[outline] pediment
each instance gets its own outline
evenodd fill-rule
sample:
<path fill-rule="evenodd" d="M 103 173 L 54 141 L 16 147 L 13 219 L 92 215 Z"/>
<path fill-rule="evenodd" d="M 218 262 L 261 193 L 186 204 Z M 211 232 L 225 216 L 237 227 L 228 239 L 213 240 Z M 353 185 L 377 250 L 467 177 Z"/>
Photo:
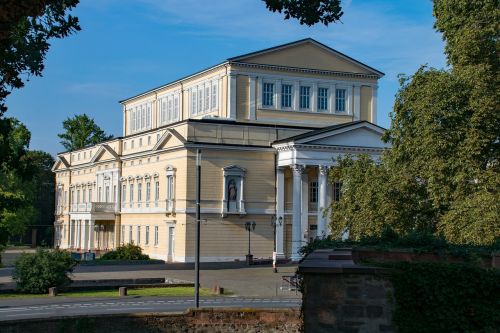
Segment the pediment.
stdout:
<path fill-rule="evenodd" d="M 167 129 L 152 149 L 154 151 L 176 146 L 183 145 L 185 142 L 184 138 L 176 131 L 173 129 Z"/>
<path fill-rule="evenodd" d="M 312 39 L 307 39 L 287 44 L 229 59 L 230 61 L 270 65 L 312 69 L 340 72 L 356 73 L 383 76 L 383 73 L 337 51 Z"/>
<path fill-rule="evenodd" d="M 347 126 L 343 128 L 330 131 L 326 131 L 317 135 L 313 135 L 309 137 L 301 139 L 295 141 L 295 143 L 300 144 L 332 146 L 357 147 L 388 148 L 390 148 L 390 145 L 382 141 L 382 137 L 384 130 L 379 127 L 367 122 L 362 123 L 351 126 Z"/>
<path fill-rule="evenodd" d="M 70 165 L 69 164 L 65 158 L 61 156 L 58 156 L 51 170 L 54 172 L 58 170 L 61 170 L 69 168 Z"/>
<path fill-rule="evenodd" d="M 96 153 L 93 157 L 90 163 L 94 163 L 100 161 L 114 160 L 118 160 L 119 159 L 118 155 L 112 148 L 105 144 L 104 144 L 99 147 L 99 148 Z"/>

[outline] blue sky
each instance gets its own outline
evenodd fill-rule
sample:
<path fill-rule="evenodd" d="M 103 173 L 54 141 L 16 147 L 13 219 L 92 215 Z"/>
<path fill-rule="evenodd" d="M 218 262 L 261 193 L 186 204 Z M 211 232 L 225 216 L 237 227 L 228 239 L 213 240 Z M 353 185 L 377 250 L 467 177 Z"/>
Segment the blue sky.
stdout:
<path fill-rule="evenodd" d="M 397 74 L 412 74 L 422 64 L 440 68 L 446 65 L 441 36 L 433 30 L 432 4 L 431 0 L 355 0 L 343 1 L 344 16 L 341 23 L 328 26 L 305 27 L 292 20 L 284 21 L 280 14 L 268 12 L 261 0 L 82 0 L 74 13 L 80 20 L 82 31 L 68 38 L 54 41 L 46 59 L 46 67 L 42 78 L 31 78 L 25 88 L 13 92 L 7 101 L 9 108 L 7 115 L 16 117 L 26 124 L 32 133 L 31 149 L 41 149 L 53 154 L 63 150 L 56 133 L 62 133 L 62 121 L 75 114 L 88 113 L 107 132 L 119 137 L 122 133 L 122 112 L 118 101 L 220 62 L 230 57 L 307 37 L 311 37 L 387 74 L 379 84 L 378 124 L 387 128 L 390 124 L 389 116 L 398 87 Z"/>

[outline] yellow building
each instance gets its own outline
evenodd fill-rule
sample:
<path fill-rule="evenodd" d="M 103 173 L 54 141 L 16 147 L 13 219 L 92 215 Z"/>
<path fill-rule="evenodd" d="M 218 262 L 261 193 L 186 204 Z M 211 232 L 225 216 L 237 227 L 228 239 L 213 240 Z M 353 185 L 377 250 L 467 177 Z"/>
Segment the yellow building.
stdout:
<path fill-rule="evenodd" d="M 348 153 L 368 153 L 377 158 L 386 147 L 380 138 L 384 130 L 376 125 L 377 103 L 377 82 L 383 73 L 311 39 L 306 39 L 228 59 L 220 64 L 122 101 L 123 111 L 123 136 L 90 147 L 58 154 L 53 170 L 56 174 L 56 243 L 59 247 L 85 251 L 92 250 L 108 250 L 130 242 L 140 245 L 152 258 L 181 262 L 193 262 L 195 249 L 196 151 L 201 148 L 201 236 L 201 261 L 244 260 L 248 250 L 248 233 L 245 229 L 245 222 L 255 221 L 256 227 L 251 233 L 252 254 L 257 258 L 270 258 L 275 249 L 279 257 L 299 259 L 298 249 L 311 239 L 328 234 L 327 220 L 323 213 L 329 202 L 339 198 L 339 185 L 327 183 L 327 172 L 337 156 Z"/>

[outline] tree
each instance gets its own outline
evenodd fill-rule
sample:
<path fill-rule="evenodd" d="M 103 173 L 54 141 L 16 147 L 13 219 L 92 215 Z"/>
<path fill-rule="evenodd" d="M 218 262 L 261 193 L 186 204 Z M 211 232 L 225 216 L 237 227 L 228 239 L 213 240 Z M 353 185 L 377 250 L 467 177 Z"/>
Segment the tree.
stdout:
<path fill-rule="evenodd" d="M 451 243 L 490 244 L 500 240 L 500 181 L 499 158 L 500 136 L 500 114 L 498 106 L 498 26 L 500 11 L 498 1 L 434 0 L 435 28 L 442 33 L 446 44 L 445 50 L 451 69 L 439 70 L 422 66 L 413 76 L 402 76 L 391 117 L 391 126 L 383 138 L 392 145 L 391 150 L 386 153 L 377 167 L 363 160 L 339 164 L 339 171 L 334 171 L 342 181 L 348 184 L 358 182 L 358 188 L 346 186 L 340 203 L 333 204 L 332 229 L 338 236 L 343 227 L 353 231 L 352 238 L 368 235 L 380 235 L 387 226 L 400 233 L 422 230 L 442 235 Z M 364 192 L 365 198 L 359 199 Z"/>
<path fill-rule="evenodd" d="M 0 2 L 0 116 L 7 110 L 5 99 L 12 89 L 18 89 L 24 86 L 22 76 L 41 76 L 44 68 L 43 62 L 50 45 L 48 41 L 52 38 L 63 38 L 80 29 L 77 18 L 67 14 L 78 4 L 79 0 L 5 0 Z"/>
<path fill-rule="evenodd" d="M 262 0 L 266 3 L 266 7 L 273 12 L 285 13 L 285 20 L 292 18 L 299 20 L 299 23 L 311 26 L 320 22 L 326 26 L 330 23 L 334 23 L 339 21 L 343 14 L 340 2 L 340 0 Z"/>
<path fill-rule="evenodd" d="M 85 114 L 80 115 L 76 115 L 72 118 L 67 118 L 63 123 L 64 133 L 57 135 L 62 139 L 61 144 L 68 150 L 76 150 L 90 145 L 94 145 L 103 141 L 109 140 L 114 136 L 108 135 L 94 122 L 94 119 L 90 118 Z"/>

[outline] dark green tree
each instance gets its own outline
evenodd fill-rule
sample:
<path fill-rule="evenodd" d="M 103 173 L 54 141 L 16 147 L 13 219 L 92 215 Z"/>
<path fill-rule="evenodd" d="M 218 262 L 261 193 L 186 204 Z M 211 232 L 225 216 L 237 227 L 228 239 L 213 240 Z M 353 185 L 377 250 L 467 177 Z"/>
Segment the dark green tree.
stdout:
<path fill-rule="evenodd" d="M 44 60 L 50 45 L 49 40 L 53 38 L 63 38 L 80 29 L 77 18 L 67 14 L 78 4 L 79 0 L 2 0 L 0 4 L 0 116 L 7 110 L 5 99 L 10 93 L 12 89 L 18 89 L 24 86 L 23 77 L 41 76 L 44 68 Z"/>
<path fill-rule="evenodd" d="M 266 6 L 270 11 L 275 12 L 284 13 L 286 20 L 292 18 L 298 20 L 300 24 L 311 26 L 318 23 L 321 23 L 327 26 L 330 23 L 334 23 L 339 21 L 343 14 L 340 0 L 263 0 L 266 4 Z"/>
<path fill-rule="evenodd" d="M 80 115 L 76 115 L 72 118 L 67 118 L 63 123 L 64 133 L 58 135 L 62 140 L 59 142 L 68 150 L 76 150 L 87 146 L 92 145 L 111 139 L 113 135 L 107 135 L 94 121 L 94 119 L 90 118 L 85 114 Z"/>

